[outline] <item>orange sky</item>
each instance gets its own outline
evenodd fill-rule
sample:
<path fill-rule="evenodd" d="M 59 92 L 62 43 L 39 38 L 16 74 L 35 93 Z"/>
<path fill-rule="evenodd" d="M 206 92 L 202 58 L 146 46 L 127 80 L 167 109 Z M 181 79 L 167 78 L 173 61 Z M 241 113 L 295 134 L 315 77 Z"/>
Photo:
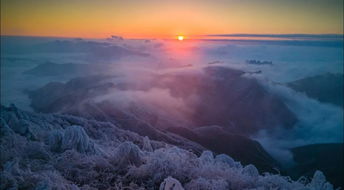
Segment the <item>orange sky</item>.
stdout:
<path fill-rule="evenodd" d="M 48 0 L 1 0 L 1 35 L 57 36 L 101 38 L 116 35 L 132 38 L 141 38 L 150 37 L 154 38 L 167 37 L 174 37 L 179 34 L 188 36 L 206 34 L 245 33 L 268 34 L 275 33 L 343 33 L 343 0 L 291 0 L 287 1 L 283 0 L 193 0 L 176 0 L 171 1 L 165 0 L 94 0 L 62 0 L 58 1 Z"/>

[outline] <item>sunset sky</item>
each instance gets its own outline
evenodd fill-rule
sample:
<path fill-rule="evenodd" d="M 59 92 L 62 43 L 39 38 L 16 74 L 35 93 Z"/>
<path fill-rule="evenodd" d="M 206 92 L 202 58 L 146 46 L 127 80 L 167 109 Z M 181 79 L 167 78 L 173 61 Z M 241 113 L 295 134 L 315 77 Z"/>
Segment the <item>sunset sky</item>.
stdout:
<path fill-rule="evenodd" d="M 343 0 L 256 0 L 191 0 L 187 1 L 179 0 L 164 1 L 160 0 L 61 0 L 1 0 L 1 35 L 53 36 L 102 38 L 112 35 L 119 35 L 130 38 L 162 38 L 174 36 L 181 34 L 186 36 L 212 34 L 246 33 L 263 34 L 308 33 L 314 34 L 323 33 L 343 34 Z"/>

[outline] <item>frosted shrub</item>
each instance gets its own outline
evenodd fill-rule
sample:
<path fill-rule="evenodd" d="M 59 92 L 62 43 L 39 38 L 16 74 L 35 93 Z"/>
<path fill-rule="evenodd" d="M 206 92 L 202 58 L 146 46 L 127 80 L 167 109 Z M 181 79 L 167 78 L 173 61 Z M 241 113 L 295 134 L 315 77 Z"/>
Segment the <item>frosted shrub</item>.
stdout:
<path fill-rule="evenodd" d="M 166 178 L 161 184 L 159 188 L 159 190 L 184 190 L 184 189 L 178 180 L 175 179 L 169 176 L 169 177 Z"/>
<path fill-rule="evenodd" d="M 242 171 L 243 174 L 248 176 L 249 177 L 253 177 L 251 178 L 257 179 L 259 175 L 259 173 L 256 167 L 251 164 L 250 164 L 246 166 L 245 166 Z"/>
<path fill-rule="evenodd" d="M 92 141 L 91 141 L 86 133 L 82 127 L 78 126 L 71 126 L 66 129 L 62 130 L 58 130 L 52 131 L 48 139 L 47 138 L 48 143 L 53 151 L 57 151 L 58 152 L 73 149 L 77 150 L 78 152 L 85 153 L 94 153 L 97 151 L 96 150 Z"/>
<path fill-rule="evenodd" d="M 65 130 L 63 138 L 61 144 L 61 148 L 62 150 L 75 149 L 79 152 L 82 153 L 88 153 L 86 152 L 94 153 L 95 151 L 94 145 L 88 136 L 83 128 L 79 126 L 71 126 L 66 129 Z"/>
<path fill-rule="evenodd" d="M 234 160 L 229 156 L 225 154 L 220 154 L 216 156 L 215 159 L 215 163 L 220 164 L 226 165 L 230 167 L 235 167 L 236 164 Z"/>
<path fill-rule="evenodd" d="M 204 151 L 199 158 L 199 159 L 201 163 L 201 164 L 205 165 L 209 164 L 213 164 L 214 162 L 214 157 L 212 152 L 210 151 Z"/>
<path fill-rule="evenodd" d="M 153 148 L 149 139 L 146 135 L 143 140 L 143 150 L 151 152 L 153 151 Z"/>
<path fill-rule="evenodd" d="M 320 171 L 316 171 L 314 174 L 313 178 L 310 184 L 309 185 L 310 188 L 316 190 L 329 190 L 333 189 L 333 186 L 329 183 L 327 182 L 325 177 L 323 173 Z"/>
<path fill-rule="evenodd" d="M 269 174 L 260 175 L 254 165 L 243 166 L 225 154 L 221 154 L 214 157 L 213 153 L 205 150 L 199 157 L 189 151 L 157 141 L 152 141 L 135 133 L 123 130 L 110 123 L 99 122 L 66 115 L 44 114 L 37 114 L 20 111 L 14 107 L 6 108 L 2 107 L 1 114 L 0 137 L 1 159 L 0 190 L 11 189 L 34 189 L 38 190 L 53 189 L 83 189 L 87 190 L 102 189 L 159 189 L 164 190 L 168 189 L 179 190 L 217 190 L 228 189 L 235 190 L 248 189 L 315 190 L 332 190 L 333 186 L 327 182 L 322 172 L 317 171 L 309 183 L 304 180 L 294 181 L 287 177 Z"/>
<path fill-rule="evenodd" d="M 226 181 L 222 179 L 214 180 L 215 179 L 210 180 L 199 177 L 201 178 L 194 179 L 185 185 L 185 189 L 192 190 L 226 190 L 230 189 L 230 186 L 227 181 Z"/>
<path fill-rule="evenodd" d="M 124 142 L 118 146 L 114 154 L 113 158 L 111 158 L 111 163 L 116 166 L 116 168 L 120 169 L 124 169 L 130 165 L 133 165 L 138 166 L 142 164 L 142 153 L 138 146 L 134 144 L 131 142 Z"/>
<path fill-rule="evenodd" d="M 148 154 L 145 159 L 145 163 L 138 168 L 134 167 L 129 171 L 132 176 L 136 178 L 151 179 L 154 183 L 159 183 L 168 176 L 172 176 L 180 181 L 186 181 L 190 177 L 194 175 L 193 172 L 195 171 L 191 168 L 198 167 L 199 163 L 196 156 L 189 152 L 179 148 L 175 147 L 165 148 L 156 150 L 153 152 Z"/>

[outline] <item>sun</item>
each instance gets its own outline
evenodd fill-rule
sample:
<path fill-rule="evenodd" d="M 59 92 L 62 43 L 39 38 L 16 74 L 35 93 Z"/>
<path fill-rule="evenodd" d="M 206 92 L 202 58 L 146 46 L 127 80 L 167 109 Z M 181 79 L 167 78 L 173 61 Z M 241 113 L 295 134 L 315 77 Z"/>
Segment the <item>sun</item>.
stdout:
<path fill-rule="evenodd" d="M 178 37 L 177 35 L 177 39 L 180 41 L 183 41 L 184 40 L 184 36 L 180 35 Z"/>

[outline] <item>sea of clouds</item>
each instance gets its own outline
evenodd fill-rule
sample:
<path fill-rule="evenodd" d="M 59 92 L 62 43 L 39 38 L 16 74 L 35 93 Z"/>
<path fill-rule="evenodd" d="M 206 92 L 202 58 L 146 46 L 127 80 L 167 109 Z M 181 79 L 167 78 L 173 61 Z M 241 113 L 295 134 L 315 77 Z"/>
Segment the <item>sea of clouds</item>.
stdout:
<path fill-rule="evenodd" d="M 276 158 L 288 164 L 292 158 L 287 149 L 297 146 L 318 143 L 343 142 L 343 108 L 339 106 L 325 103 L 309 97 L 305 94 L 291 89 L 286 84 L 290 82 L 309 77 L 329 73 L 336 73 L 343 74 L 343 44 L 322 39 L 282 40 L 265 41 L 253 40 L 186 40 L 182 42 L 171 40 L 157 40 L 153 39 L 145 40 L 124 39 L 115 37 L 106 39 L 62 39 L 18 37 L 1 37 L 1 104 L 6 105 L 13 103 L 18 107 L 25 110 L 32 110 L 27 92 L 37 89 L 51 82 L 67 82 L 72 78 L 94 75 L 112 76 L 111 80 L 118 84 L 129 82 L 135 84 L 137 89 L 111 91 L 95 97 L 92 101 L 97 102 L 107 101 L 125 108 L 133 102 L 142 103 L 152 110 L 157 110 L 163 115 L 185 121 L 185 114 L 192 112 L 189 105 L 166 89 L 160 88 L 154 88 L 147 90 L 141 90 L 154 81 L 154 75 L 169 73 L 191 73 L 196 75 L 203 72 L 203 68 L 211 65 L 231 68 L 246 72 L 245 77 L 257 79 L 265 89 L 279 97 L 296 116 L 298 121 L 292 129 L 286 129 L 276 126 L 276 130 L 272 133 L 263 130 L 251 137 L 257 140 Z M 42 69 L 33 74 L 25 74 L 25 72 L 47 63 L 59 64 L 63 65 L 56 74 L 37 75 L 37 73 L 48 73 L 52 71 Z M 259 65 L 247 64 L 246 60 L 272 61 L 272 65 L 266 64 Z M 78 64 L 79 73 L 69 72 L 69 63 Z M 198 101 L 197 97 L 190 97 L 190 102 Z"/>

